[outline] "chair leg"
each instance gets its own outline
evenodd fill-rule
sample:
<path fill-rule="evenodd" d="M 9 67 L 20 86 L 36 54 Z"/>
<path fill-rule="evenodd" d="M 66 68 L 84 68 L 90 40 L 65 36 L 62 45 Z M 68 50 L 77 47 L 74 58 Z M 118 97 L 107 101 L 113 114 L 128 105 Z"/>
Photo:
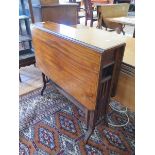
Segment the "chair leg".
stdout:
<path fill-rule="evenodd" d="M 124 36 L 125 34 L 125 30 L 124 32 L 125 25 L 121 25 L 121 31 L 123 34 Z"/>
<path fill-rule="evenodd" d="M 122 31 L 123 35 L 125 35 L 125 31 L 123 29 Z"/>
<path fill-rule="evenodd" d="M 80 18 L 78 18 L 78 24 L 80 24 Z"/>
<path fill-rule="evenodd" d="M 93 20 L 91 19 L 90 23 L 90 27 L 93 27 Z"/>
<path fill-rule="evenodd" d="M 85 16 L 85 26 L 87 26 L 87 18 Z"/>
<path fill-rule="evenodd" d="M 124 36 L 125 34 L 125 32 L 122 27 L 121 31 L 123 34 Z"/>

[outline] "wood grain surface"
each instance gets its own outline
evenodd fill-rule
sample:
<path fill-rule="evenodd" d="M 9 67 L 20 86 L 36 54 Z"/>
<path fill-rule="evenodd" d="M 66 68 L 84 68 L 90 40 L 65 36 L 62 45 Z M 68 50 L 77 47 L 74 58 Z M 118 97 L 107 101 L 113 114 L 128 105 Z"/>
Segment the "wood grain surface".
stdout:
<path fill-rule="evenodd" d="M 106 33 L 102 33 L 102 30 L 97 31 L 91 28 L 90 29 L 86 27 L 82 29 L 75 28 L 53 23 L 46 22 L 38 24 L 32 29 L 32 33 L 33 43 L 35 50 L 36 61 L 37 65 L 42 72 L 44 84 L 41 94 L 43 95 L 43 91 L 45 90 L 47 81 L 46 76 L 52 80 L 57 86 L 58 90 L 72 102 L 77 106 L 81 108 L 85 115 L 85 121 L 88 128 L 87 133 L 84 138 L 85 142 L 87 143 L 89 138 L 93 132 L 97 123 L 104 121 L 107 125 L 107 109 L 110 99 L 111 95 L 114 94 L 117 87 L 118 78 L 124 53 L 125 43 L 121 38 L 119 43 L 116 36 Z"/>
<path fill-rule="evenodd" d="M 95 110 L 98 100 L 98 95 L 101 82 L 107 78 L 106 76 L 111 76 L 115 89 L 116 87 L 121 63 L 125 46 L 124 39 L 120 37 L 118 43 L 118 35 L 113 35 L 106 32 L 105 33 L 100 30 L 95 31 L 92 27 L 90 29 L 86 27 L 82 28 L 75 28 L 71 27 L 50 22 L 46 22 L 42 23 L 39 23 L 34 26 L 32 31 L 33 43 L 35 49 L 36 61 L 37 65 L 41 70 L 45 74 L 64 90 L 69 94 L 74 97 L 77 101 L 83 105 L 89 110 Z M 108 67 L 106 75 L 102 76 L 104 68 Z M 112 71 L 108 66 L 112 66 L 110 65 L 114 65 Z M 92 37 L 93 33 L 95 36 Z M 112 79 L 112 74 L 114 76 Z M 102 51 L 97 50 L 101 49 Z"/>
<path fill-rule="evenodd" d="M 37 22 L 46 21 L 50 21 L 62 24 L 69 25 L 76 25 L 78 22 L 78 14 L 77 9 L 78 5 L 76 3 L 70 4 L 72 3 L 53 3 L 47 4 L 49 3 L 43 5 L 32 3 L 33 13 L 34 21 Z"/>
<path fill-rule="evenodd" d="M 35 26 L 37 26 L 39 29 L 48 30 L 49 34 L 50 32 L 58 34 L 73 41 L 77 42 L 81 42 L 91 47 L 94 46 L 97 50 L 95 51 L 99 52 L 103 52 L 114 47 L 115 49 L 118 45 L 119 46 L 123 45 L 126 39 L 126 38 L 121 36 L 121 35 L 116 34 L 107 32 L 108 31 L 103 31 L 99 29 L 83 26 L 72 27 L 61 24 L 57 24 L 52 22 L 44 22 L 42 23 L 36 23 Z"/>
<path fill-rule="evenodd" d="M 89 110 L 95 109 L 98 83 L 99 70 L 101 57 L 99 53 L 91 51 L 90 49 L 79 45 L 74 43 L 69 42 L 64 39 L 58 38 L 55 36 L 47 33 L 40 30 L 33 30 L 33 42 L 35 49 L 35 51 L 37 66 L 48 76 L 57 84 L 71 95 L 75 97 L 79 102 L 85 105 Z"/>

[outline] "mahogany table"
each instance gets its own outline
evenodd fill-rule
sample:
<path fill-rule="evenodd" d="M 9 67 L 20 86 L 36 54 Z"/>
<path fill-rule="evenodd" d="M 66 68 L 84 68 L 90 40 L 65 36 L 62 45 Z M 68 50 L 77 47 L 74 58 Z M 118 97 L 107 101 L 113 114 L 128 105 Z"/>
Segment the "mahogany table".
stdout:
<path fill-rule="evenodd" d="M 88 131 L 85 137 L 86 143 L 94 129 L 97 124 L 104 120 L 107 125 L 107 120 L 106 116 L 107 112 L 107 108 L 110 100 L 110 96 L 114 96 L 116 89 L 119 74 L 123 57 L 125 45 L 125 40 L 120 35 L 114 34 L 97 29 L 92 28 L 84 26 L 76 27 L 71 27 L 63 25 L 50 22 L 44 22 L 42 23 L 36 23 L 32 30 L 33 45 L 34 45 L 36 59 L 36 63 L 39 68 L 43 73 L 44 85 L 44 89 L 46 86 L 46 80 L 45 75 L 53 81 L 56 85 L 59 91 L 64 95 L 82 110 L 85 114 L 85 121 L 88 127 Z"/>

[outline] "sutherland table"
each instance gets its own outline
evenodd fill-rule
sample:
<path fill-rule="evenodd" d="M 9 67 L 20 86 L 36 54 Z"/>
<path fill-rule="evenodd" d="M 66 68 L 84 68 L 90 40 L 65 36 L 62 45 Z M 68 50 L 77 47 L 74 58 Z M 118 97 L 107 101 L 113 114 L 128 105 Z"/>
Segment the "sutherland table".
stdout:
<path fill-rule="evenodd" d="M 56 85 L 59 91 L 80 108 L 85 114 L 85 120 L 87 125 L 88 131 L 85 137 L 86 143 L 95 127 L 95 125 L 104 120 L 107 125 L 106 113 L 109 101 L 110 101 L 110 96 L 115 94 L 115 91 L 117 83 L 122 60 L 124 52 L 125 44 L 125 40 L 119 35 L 112 34 L 108 32 L 104 32 L 101 30 L 83 26 L 84 27 L 71 27 L 63 25 L 50 22 L 45 22 L 41 23 L 36 23 L 32 30 L 33 45 L 34 45 L 36 60 L 37 65 L 43 73 L 44 89 L 46 85 L 46 76 L 52 80 Z"/>

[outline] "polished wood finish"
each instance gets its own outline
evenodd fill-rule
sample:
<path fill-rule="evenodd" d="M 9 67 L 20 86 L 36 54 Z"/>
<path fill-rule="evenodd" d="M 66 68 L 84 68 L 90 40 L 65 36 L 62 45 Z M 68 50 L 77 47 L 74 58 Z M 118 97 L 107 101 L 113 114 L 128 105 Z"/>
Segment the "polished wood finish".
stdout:
<path fill-rule="evenodd" d="M 56 83 L 57 83 L 65 90 L 73 96 L 80 102 L 83 102 L 87 108 L 91 109 L 89 110 L 95 109 L 95 103 L 94 105 L 96 98 L 97 84 L 99 68 L 100 55 L 98 53 L 94 53 L 89 49 L 84 49 L 79 45 L 74 44 L 76 43 L 71 43 L 63 39 L 55 37 L 53 34 L 52 39 L 50 34 L 46 33 L 46 35 L 41 31 L 38 30 L 33 32 L 34 37 L 33 42 L 36 51 L 36 55 L 37 55 L 39 59 L 37 59 L 37 66 L 49 77 Z M 48 54 L 43 51 L 47 50 Z M 73 51 L 77 51 L 74 54 Z M 61 49 L 59 48 L 57 47 L 61 47 Z M 72 80 L 71 84 L 70 80 Z M 83 51 L 83 53 L 80 52 Z M 40 37 L 43 36 L 45 37 Z M 65 49 L 67 50 L 62 50 Z M 89 89 L 84 89 L 87 88 Z"/>
<path fill-rule="evenodd" d="M 97 21 L 97 16 L 95 16 L 95 11 L 93 5 L 92 7 L 92 3 L 91 0 L 83 0 L 83 2 L 85 9 L 85 16 L 86 14 L 85 19 L 85 26 L 87 26 L 87 21 L 90 20 L 90 26 L 92 27 L 93 26 L 93 22 L 96 21 Z"/>
<path fill-rule="evenodd" d="M 116 46 L 120 46 L 125 43 L 126 39 L 126 38 L 121 36 L 117 34 L 111 33 L 97 29 L 81 25 L 77 25 L 73 27 L 67 26 L 62 24 L 58 24 L 51 22 L 44 22 L 40 23 L 36 23 L 35 26 L 36 27 L 41 30 L 51 34 L 54 34 L 61 37 L 62 38 L 66 39 L 81 45 L 89 47 L 91 49 L 97 50 L 95 51 L 98 53 L 102 53 L 106 50 L 111 49 L 111 48 Z"/>
<path fill-rule="evenodd" d="M 87 141 L 94 129 L 96 124 L 102 120 L 102 119 L 106 120 L 107 107 L 110 100 L 111 92 L 115 91 L 117 83 L 125 46 L 124 40 L 118 35 L 113 34 L 113 36 L 107 32 L 105 33 L 101 30 L 86 27 L 80 28 L 75 28 L 50 22 L 46 22 L 42 23 L 39 23 L 34 26 L 32 31 L 33 41 L 34 46 L 35 50 L 36 61 L 37 65 L 43 73 L 51 79 L 57 86 L 60 91 L 76 105 L 81 108 L 86 115 L 86 122 L 88 126 L 88 133 L 85 138 L 86 142 Z M 97 37 L 99 40 L 95 41 Z"/>
<path fill-rule="evenodd" d="M 55 3 L 51 3 L 47 2 L 47 3 L 32 2 L 33 13 L 34 17 L 34 22 L 46 21 L 50 21 L 62 24 L 71 25 L 76 25 L 78 22 L 78 4 L 74 3 L 58 3 L 60 2 Z"/>

